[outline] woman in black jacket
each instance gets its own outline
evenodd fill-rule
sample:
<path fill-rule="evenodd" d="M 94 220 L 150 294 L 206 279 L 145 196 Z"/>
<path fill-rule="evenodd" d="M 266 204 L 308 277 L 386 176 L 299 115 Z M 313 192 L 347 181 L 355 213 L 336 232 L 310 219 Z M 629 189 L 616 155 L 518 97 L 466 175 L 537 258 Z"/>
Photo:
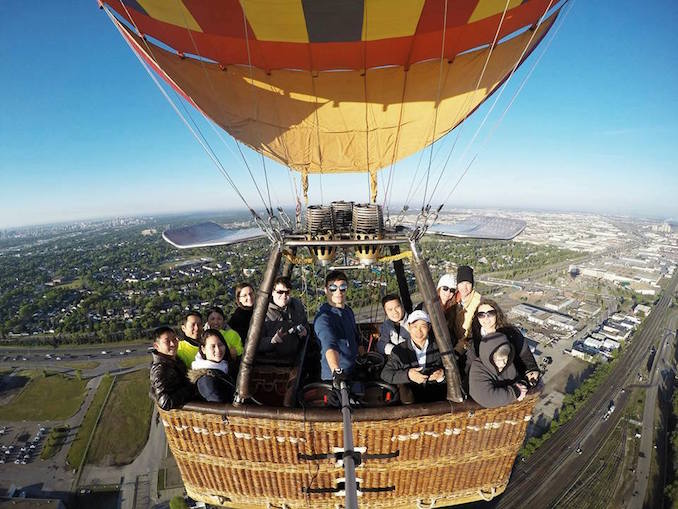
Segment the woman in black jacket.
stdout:
<path fill-rule="evenodd" d="M 467 353 L 466 373 L 467 377 L 472 360 L 480 355 L 480 344 L 484 339 L 498 333 L 504 334 L 512 346 L 515 353 L 513 362 L 519 377 L 527 381 L 531 387 L 536 385 L 541 374 L 537 364 L 529 348 L 528 342 L 518 328 L 510 323 L 501 309 L 494 300 L 482 297 L 474 315 L 471 326 L 472 336 L 472 341 Z"/>
<path fill-rule="evenodd" d="M 219 331 L 215 329 L 209 329 L 202 334 L 198 352 L 189 372 L 189 379 L 196 384 L 199 394 L 206 402 L 231 403 L 234 397 L 235 385 L 229 373 L 229 358 L 227 354 L 228 350 L 225 340 Z"/>
<path fill-rule="evenodd" d="M 249 283 L 241 282 L 236 285 L 235 290 L 235 299 L 236 307 L 227 324 L 239 334 L 243 345 L 245 344 L 249 327 L 253 312 L 255 294 L 254 289 Z"/>

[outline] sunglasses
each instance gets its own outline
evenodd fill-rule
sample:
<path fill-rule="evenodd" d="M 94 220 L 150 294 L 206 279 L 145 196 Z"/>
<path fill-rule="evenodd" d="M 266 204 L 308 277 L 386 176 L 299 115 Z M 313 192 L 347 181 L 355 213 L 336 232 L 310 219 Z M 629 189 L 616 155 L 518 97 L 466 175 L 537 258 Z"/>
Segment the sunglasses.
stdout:
<path fill-rule="evenodd" d="M 455 291 L 455 289 L 447 286 L 440 286 L 442 287 L 438 287 L 443 291 L 448 292 Z"/>
<path fill-rule="evenodd" d="M 479 319 L 491 317 L 495 317 L 497 313 L 496 310 L 492 309 L 491 310 L 485 311 L 479 311 L 478 310 L 477 315 Z"/>
<path fill-rule="evenodd" d="M 281 295 L 289 295 L 291 291 L 292 290 L 274 290 L 275 293 Z"/>
<path fill-rule="evenodd" d="M 349 286 L 345 283 L 340 285 L 332 284 L 328 286 L 328 290 L 331 292 L 335 292 L 338 290 L 342 292 L 346 292 L 348 287 Z"/>

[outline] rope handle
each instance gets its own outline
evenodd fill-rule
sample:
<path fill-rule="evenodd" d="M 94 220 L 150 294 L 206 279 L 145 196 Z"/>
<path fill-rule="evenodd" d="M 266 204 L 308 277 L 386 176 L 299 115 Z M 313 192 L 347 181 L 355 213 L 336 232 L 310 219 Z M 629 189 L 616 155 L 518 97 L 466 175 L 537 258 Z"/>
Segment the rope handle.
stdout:
<path fill-rule="evenodd" d="M 434 506 L 437 500 L 436 498 L 432 497 L 429 502 L 425 502 L 424 499 L 417 499 L 417 509 L 432 509 Z"/>
<path fill-rule="evenodd" d="M 492 486 L 491 490 L 487 496 L 486 493 L 482 488 L 478 490 L 478 493 L 481 498 L 486 501 L 490 501 L 495 497 L 496 493 L 496 486 Z"/>

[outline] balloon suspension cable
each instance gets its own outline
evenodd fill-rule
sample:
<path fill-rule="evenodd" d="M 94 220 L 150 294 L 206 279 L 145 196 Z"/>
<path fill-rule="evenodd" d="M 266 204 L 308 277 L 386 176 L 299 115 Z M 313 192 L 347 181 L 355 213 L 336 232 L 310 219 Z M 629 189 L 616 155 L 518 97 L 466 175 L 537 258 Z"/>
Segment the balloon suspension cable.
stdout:
<path fill-rule="evenodd" d="M 195 124 L 192 119 L 190 123 L 181 112 L 153 72 L 150 67 L 132 45 L 132 41 L 128 39 L 129 36 L 125 34 L 123 30 L 125 30 L 113 15 L 108 7 L 104 6 L 103 9 L 125 41 L 132 49 L 134 54 L 153 81 L 158 89 L 168 102 L 180 119 L 193 135 L 220 172 L 249 211 L 256 216 L 256 213 L 239 190 L 221 162 L 197 127 L 194 129 L 191 124 Z M 150 46 L 134 21 L 125 4 L 121 2 L 138 35 L 144 43 L 148 52 L 149 57 L 156 63 L 156 59 Z"/>
<path fill-rule="evenodd" d="M 419 241 L 431 226 L 435 223 L 438 218 L 440 208 L 436 209 L 432 211 L 430 205 L 426 205 L 424 209 L 418 214 L 411 232 L 409 239 L 414 242 Z"/>
<path fill-rule="evenodd" d="M 565 20 L 575 2 L 568 0 L 564 0 L 563 4 L 558 9 L 562 9 L 568 1 L 570 4 L 559 24 L 554 29 L 553 33 L 515 92 L 500 116 L 495 122 L 488 133 L 482 141 L 480 147 L 473 156 L 444 199 L 438 207 L 439 212 L 445 206 L 448 201 L 479 156 L 480 153 L 489 142 L 493 135 L 501 124 L 512 106 L 532 75 L 534 71 L 549 48 L 565 21 Z M 522 60 L 539 28 L 554 2 L 551 1 L 542 15 L 533 31 L 532 35 L 521 54 L 490 108 L 466 149 L 464 151 L 460 159 L 466 154 L 477 137 L 481 128 L 483 127 L 489 115 L 494 109 L 508 83 L 514 75 L 517 68 Z"/>
<path fill-rule="evenodd" d="M 294 225 L 291 219 L 287 213 L 286 213 L 282 207 L 277 207 L 278 215 L 279 220 L 282 225 L 284 229 L 294 230 Z"/>
<path fill-rule="evenodd" d="M 496 45 L 510 4 L 510 0 L 506 0 L 506 3 L 497 27 L 493 40 L 491 44 L 486 58 L 476 83 L 473 94 L 468 94 L 465 100 L 457 112 L 457 119 L 462 112 L 466 110 L 470 99 L 480 87 Z M 431 193 L 430 198 L 427 203 L 431 202 L 441 181 L 442 177 L 445 172 L 447 165 L 460 137 L 466 122 L 462 122 L 456 130 L 455 137 L 443 167 L 440 171 L 433 189 Z"/>
<path fill-rule="evenodd" d="M 213 82 L 205 66 L 204 59 L 196 43 L 191 30 L 190 30 L 184 10 L 180 8 L 179 10 L 182 14 L 184 26 L 188 34 L 196 54 L 199 58 L 200 65 L 207 82 L 210 86 L 212 95 L 215 100 L 219 97 L 215 90 Z M 250 166 L 242 150 L 240 142 L 234 138 L 240 156 L 249 174 L 253 184 L 258 193 L 264 207 L 271 216 L 273 207 L 270 207 L 270 193 L 269 196 L 269 207 L 267 208 L 262 194 L 254 177 Z M 208 117 L 208 123 L 216 135 L 231 154 L 235 155 L 231 147 L 227 144 L 225 139 L 217 128 L 211 118 Z M 182 7 L 179 0 L 175 0 L 179 7 Z M 126 11 L 129 15 L 127 8 Z"/>

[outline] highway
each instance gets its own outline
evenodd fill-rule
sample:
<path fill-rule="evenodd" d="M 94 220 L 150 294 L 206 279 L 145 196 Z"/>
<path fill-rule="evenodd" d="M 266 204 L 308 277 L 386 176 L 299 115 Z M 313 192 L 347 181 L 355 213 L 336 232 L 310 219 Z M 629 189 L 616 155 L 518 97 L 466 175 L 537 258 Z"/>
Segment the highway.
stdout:
<path fill-rule="evenodd" d="M 665 331 L 665 316 L 678 282 L 678 271 L 672 279 L 648 318 L 644 321 L 642 330 L 636 333 L 628 347 L 608 378 L 609 383 L 603 383 L 582 406 L 575 417 L 565 424 L 526 461 L 518 463 L 514 469 L 507 490 L 495 506 L 501 508 L 552 507 L 570 487 L 577 476 L 587 465 L 610 432 L 615 428 L 622 414 L 620 410 L 614 411 L 607 420 L 602 421 L 602 415 L 607 409 L 610 401 L 614 400 L 617 410 L 624 407 L 630 391 L 620 392 L 629 377 L 634 377 L 647 360 L 650 347 Z M 581 455 L 573 453 L 579 444 L 583 445 Z"/>

